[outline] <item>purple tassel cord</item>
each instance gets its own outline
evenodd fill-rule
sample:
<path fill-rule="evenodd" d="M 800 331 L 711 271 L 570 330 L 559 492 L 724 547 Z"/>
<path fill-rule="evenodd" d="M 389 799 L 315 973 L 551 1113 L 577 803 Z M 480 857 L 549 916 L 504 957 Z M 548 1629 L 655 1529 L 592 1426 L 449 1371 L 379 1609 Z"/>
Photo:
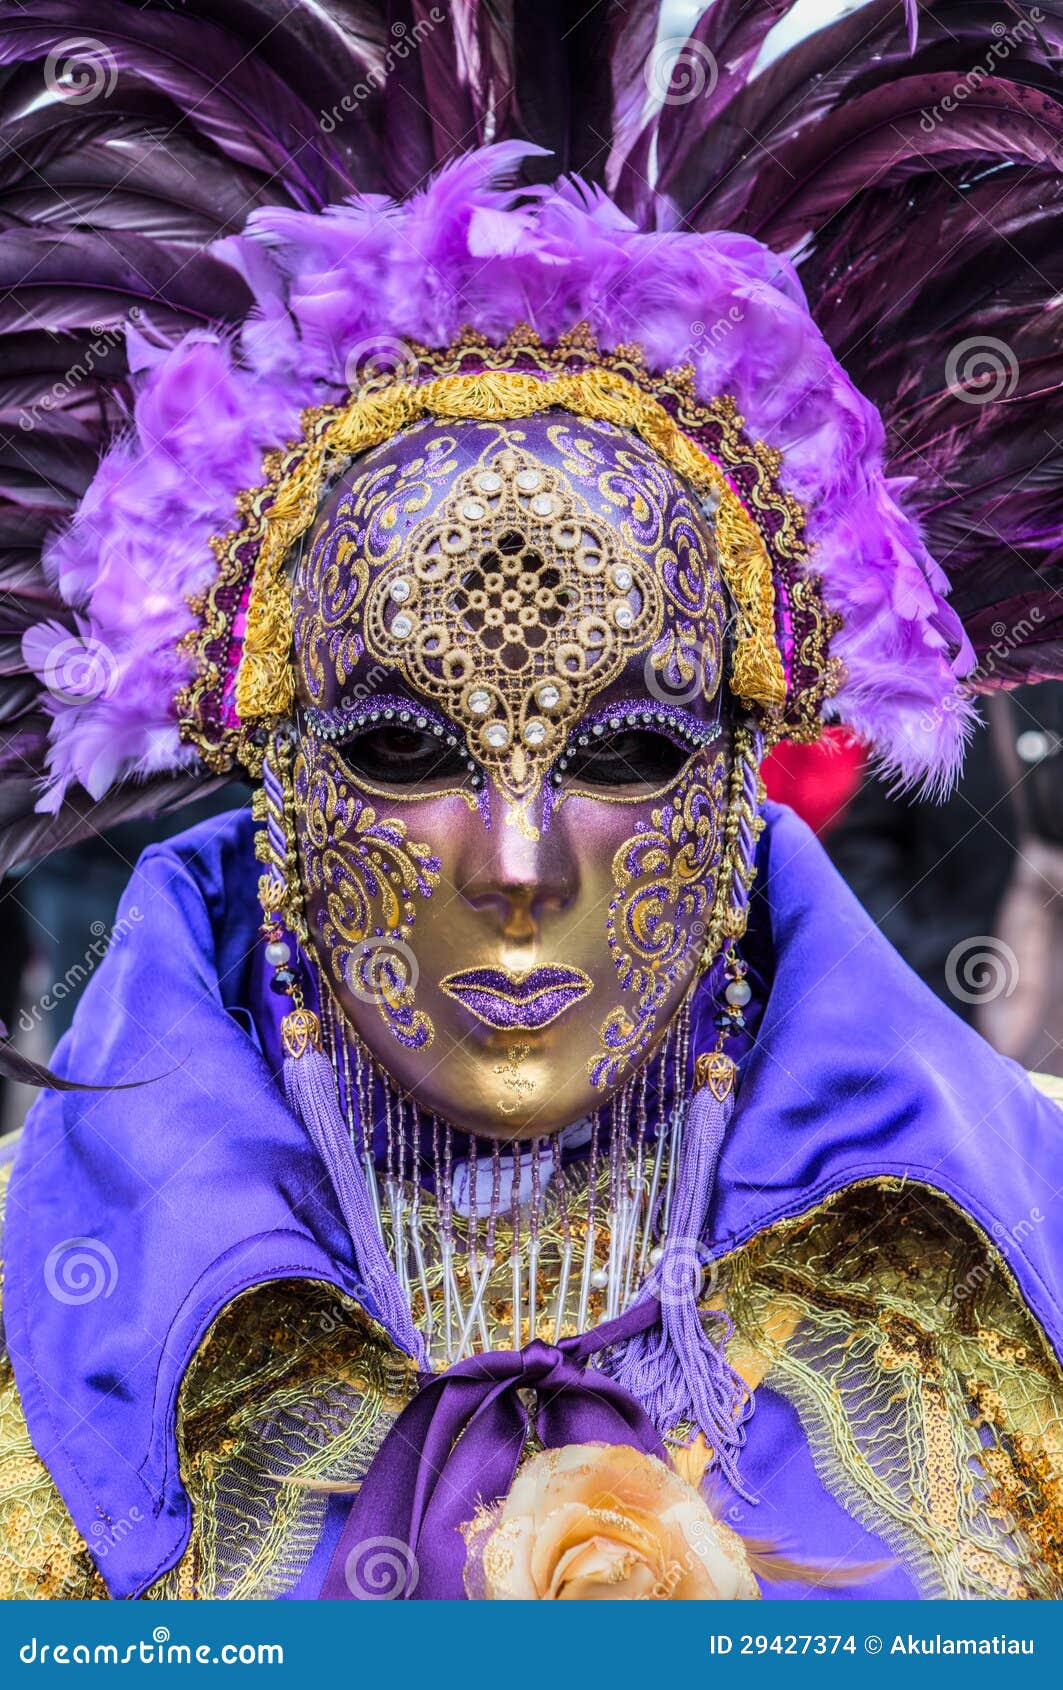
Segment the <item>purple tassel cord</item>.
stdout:
<path fill-rule="evenodd" d="M 339 1107 L 331 1063 L 322 1051 L 308 1046 L 299 1056 L 287 1056 L 284 1063 L 284 1085 L 289 1106 L 304 1125 L 329 1174 L 354 1247 L 358 1269 L 380 1319 L 396 1342 L 427 1372 L 430 1365 L 423 1338 L 415 1328 L 409 1304 L 402 1291 L 384 1243 L 378 1230 L 365 1177 L 352 1148 L 348 1129 Z"/>
<path fill-rule="evenodd" d="M 721 1100 L 706 1083 L 693 1095 L 684 1126 L 668 1232 L 662 1255 L 639 1300 L 656 1299 L 660 1305 L 660 1320 L 619 1347 L 608 1364 L 609 1375 L 642 1403 L 654 1424 L 665 1434 L 683 1422 L 694 1421 L 712 1451 L 719 1470 L 736 1491 L 748 1501 L 754 1500 L 738 1478 L 737 1460 L 745 1441 L 744 1424 L 754 1408 L 750 1392 L 726 1359 L 725 1346 L 732 1329 L 730 1321 L 718 1315 L 723 1327 L 712 1340 L 705 1332 L 697 1301 L 704 1274 L 703 1236 L 724 1136 L 734 1108 L 734 1084 Z"/>

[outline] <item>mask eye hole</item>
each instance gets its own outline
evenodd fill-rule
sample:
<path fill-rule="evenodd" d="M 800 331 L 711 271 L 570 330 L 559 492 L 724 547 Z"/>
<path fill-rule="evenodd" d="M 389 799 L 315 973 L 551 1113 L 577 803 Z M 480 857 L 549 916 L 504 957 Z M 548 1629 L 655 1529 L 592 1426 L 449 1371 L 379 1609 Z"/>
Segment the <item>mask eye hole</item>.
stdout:
<path fill-rule="evenodd" d="M 682 769 L 690 754 L 690 748 L 682 746 L 669 736 L 653 729 L 620 729 L 592 739 L 587 746 L 574 745 L 568 753 L 563 773 L 566 780 L 581 786 L 610 788 L 667 785 Z"/>
<path fill-rule="evenodd" d="M 340 743 L 337 749 L 354 779 L 362 778 L 380 786 L 405 787 L 445 783 L 452 786 L 464 782 L 470 774 L 467 760 L 460 746 L 450 747 L 430 731 L 397 724 L 380 724 L 353 732 Z"/>

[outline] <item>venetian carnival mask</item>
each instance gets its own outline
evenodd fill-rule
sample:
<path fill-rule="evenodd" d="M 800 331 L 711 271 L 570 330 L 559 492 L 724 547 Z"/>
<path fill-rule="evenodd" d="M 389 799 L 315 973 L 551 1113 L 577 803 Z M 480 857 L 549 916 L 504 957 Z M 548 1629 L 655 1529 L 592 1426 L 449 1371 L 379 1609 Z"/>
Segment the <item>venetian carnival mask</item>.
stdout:
<path fill-rule="evenodd" d="M 425 1109 L 488 1136 L 532 1136 L 555 1131 L 603 1102 L 655 1049 L 695 976 L 712 919 L 720 867 L 729 757 L 721 700 L 727 610 L 710 526 L 690 489 L 632 432 L 557 411 L 515 422 L 423 421 L 355 461 L 332 489 L 294 570 L 294 621 L 299 733 L 293 768 L 296 825 L 309 933 L 326 980 L 352 1029 L 389 1075 Z"/>

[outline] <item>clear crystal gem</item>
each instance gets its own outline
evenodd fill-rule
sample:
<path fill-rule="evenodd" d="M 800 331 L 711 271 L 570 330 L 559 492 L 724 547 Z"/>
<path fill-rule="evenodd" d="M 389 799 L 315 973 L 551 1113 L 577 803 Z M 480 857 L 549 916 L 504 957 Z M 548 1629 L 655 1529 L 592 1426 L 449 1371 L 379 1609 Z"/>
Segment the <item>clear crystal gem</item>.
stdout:
<path fill-rule="evenodd" d="M 462 514 L 467 518 L 473 520 L 477 520 L 483 517 L 486 513 L 485 506 L 479 501 L 470 499 L 465 502 L 462 507 Z"/>
<path fill-rule="evenodd" d="M 496 472 L 485 472 L 477 479 L 477 485 L 483 493 L 497 493 L 502 487 L 502 478 Z"/>
<path fill-rule="evenodd" d="M 410 596 L 410 585 L 407 579 L 399 577 L 391 585 L 389 591 L 391 600 L 398 604 L 404 603 Z"/>
<path fill-rule="evenodd" d="M 392 619 L 390 630 L 393 636 L 398 639 L 407 639 L 413 631 L 413 623 L 409 616 L 400 613 Z"/>
<path fill-rule="evenodd" d="M 539 706 L 547 710 L 555 708 L 560 701 L 560 692 L 558 686 L 548 682 L 540 686 L 536 695 Z"/>
<path fill-rule="evenodd" d="M 470 710 L 475 714 L 480 715 L 485 714 L 491 707 L 491 695 L 483 689 L 475 689 L 469 696 L 468 705 Z"/>
<path fill-rule="evenodd" d="M 630 628 L 634 621 L 634 612 L 630 605 L 623 603 L 618 603 L 614 610 L 614 620 L 619 628 Z"/>
<path fill-rule="evenodd" d="M 509 738 L 508 730 L 501 724 L 496 723 L 487 728 L 484 736 L 488 745 L 495 749 L 502 749 L 508 744 Z"/>
<path fill-rule="evenodd" d="M 631 569 L 625 565 L 617 565 L 612 572 L 612 578 L 617 588 L 625 592 L 629 590 L 633 583 L 633 575 Z"/>
<path fill-rule="evenodd" d="M 537 515 L 547 517 L 553 512 L 554 506 L 553 500 L 549 494 L 540 494 L 531 499 L 531 510 Z"/>
<path fill-rule="evenodd" d="M 521 491 L 534 492 L 541 484 L 541 475 L 537 470 L 529 468 L 519 471 L 515 478 L 516 484 Z"/>
<path fill-rule="evenodd" d="M 538 746 L 545 740 L 547 731 L 546 726 L 543 722 L 537 719 L 532 719 L 527 722 L 523 731 L 523 737 L 526 743 L 531 746 Z"/>

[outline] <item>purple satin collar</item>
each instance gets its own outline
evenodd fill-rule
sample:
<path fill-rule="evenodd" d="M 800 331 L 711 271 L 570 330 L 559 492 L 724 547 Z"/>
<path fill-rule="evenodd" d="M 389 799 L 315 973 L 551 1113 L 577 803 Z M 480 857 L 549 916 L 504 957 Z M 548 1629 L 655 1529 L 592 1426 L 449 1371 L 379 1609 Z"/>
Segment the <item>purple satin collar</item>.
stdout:
<path fill-rule="evenodd" d="M 151 1087 L 124 1092 L 45 1094 L 34 1107 L 20 1141 L 10 1188 L 4 1245 L 6 1337 L 31 1436 L 86 1542 L 113 1537 L 101 1569 L 114 1595 L 137 1595 L 176 1562 L 189 1536 L 189 1504 L 178 1471 L 175 1420 L 180 1381 L 211 1320 L 244 1288 L 272 1279 L 310 1276 L 359 1296 L 351 1249 L 323 1171 L 276 1084 L 276 1060 L 251 959 L 259 953 L 252 822 L 245 814 L 204 824 L 142 858 L 124 901 L 125 934 L 90 981 L 55 1066 L 87 1082 L 108 1083 L 172 1073 Z M 814 837 L 789 811 L 769 805 L 745 950 L 766 1000 L 720 1163 L 710 1235 L 713 1255 L 859 1179 L 916 1179 L 945 1194 L 993 1238 L 1052 1344 L 1059 1350 L 1063 1227 L 1054 1188 L 1063 1121 L 1060 1111 L 935 999 L 898 958 L 838 878 Z M 66 1251 L 83 1239 L 94 1241 L 105 1291 L 88 1301 L 62 1277 Z M 713 1006 L 705 993 L 699 1003 L 694 1049 L 712 1040 Z"/>
<path fill-rule="evenodd" d="M 658 1433 L 638 1403 L 612 1380 L 585 1365 L 590 1355 L 647 1327 L 656 1318 L 657 1306 L 648 1302 L 590 1333 L 566 1339 L 554 1347 L 536 1339 L 521 1352 L 492 1352 L 459 1362 L 440 1375 L 425 1375 L 421 1389 L 390 1430 L 353 1502 L 320 1593 L 324 1599 L 393 1600 L 397 1589 L 374 1581 L 373 1568 L 387 1565 L 373 1553 L 384 1541 L 405 1546 L 400 1592 L 402 1599 L 451 1600 L 463 1598 L 466 1547 L 461 1528 L 472 1519 L 480 1502 L 491 1504 L 509 1493 L 529 1431 L 528 1395 L 535 1395 L 534 1432 L 546 1449 L 587 1442 L 623 1443 L 664 1459 L 666 1453 Z"/>

